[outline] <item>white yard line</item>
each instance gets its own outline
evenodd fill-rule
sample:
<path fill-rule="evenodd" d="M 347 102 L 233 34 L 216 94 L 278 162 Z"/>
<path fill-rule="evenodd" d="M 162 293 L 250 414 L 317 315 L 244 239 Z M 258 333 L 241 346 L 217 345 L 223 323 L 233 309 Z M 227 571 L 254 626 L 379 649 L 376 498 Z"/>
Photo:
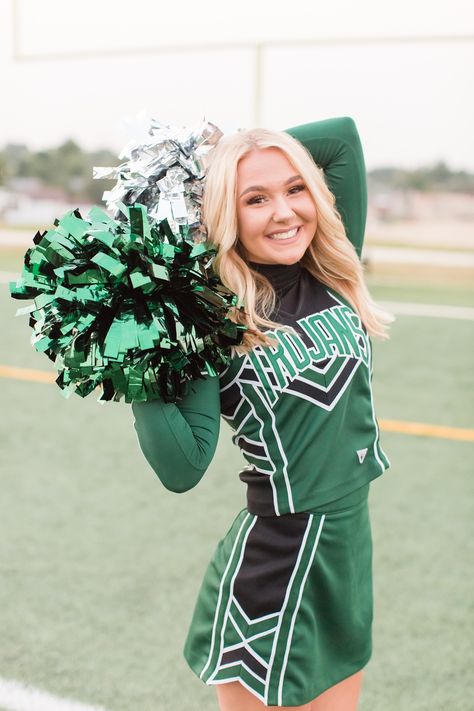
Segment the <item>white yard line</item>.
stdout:
<path fill-rule="evenodd" d="M 459 251 L 457 252 L 445 250 L 419 249 L 371 246 L 367 246 L 363 252 L 363 258 L 366 258 L 369 262 L 380 263 L 387 263 L 431 265 L 445 267 L 459 267 L 470 268 L 474 267 L 474 252 L 470 251 Z"/>
<path fill-rule="evenodd" d="M 406 302 L 378 301 L 376 302 L 394 314 L 414 316 L 442 318 L 466 320 L 474 320 L 474 308 L 461 306 L 455 306 L 435 304 L 412 303 Z"/>
<path fill-rule="evenodd" d="M 103 706 L 92 706 L 66 698 L 58 697 L 37 688 L 12 680 L 4 679 L 0 677 L 0 706 L 9 711 L 107 711 Z"/>

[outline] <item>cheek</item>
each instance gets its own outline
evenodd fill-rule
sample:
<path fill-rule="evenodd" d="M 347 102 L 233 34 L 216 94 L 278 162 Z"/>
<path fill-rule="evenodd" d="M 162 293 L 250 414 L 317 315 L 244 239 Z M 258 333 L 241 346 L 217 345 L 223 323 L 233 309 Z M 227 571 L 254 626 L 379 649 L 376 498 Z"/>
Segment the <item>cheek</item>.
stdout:
<path fill-rule="evenodd" d="M 318 219 L 317 212 L 312 201 L 306 205 L 304 216 L 306 220 L 308 227 L 308 233 L 307 238 L 309 244 L 312 240 L 317 230 Z"/>
<path fill-rule="evenodd" d="M 244 238 L 251 238 L 260 232 L 265 221 L 261 211 L 250 211 L 242 210 L 237 215 L 238 219 L 239 235 Z"/>
<path fill-rule="evenodd" d="M 317 213 L 316 208 L 313 202 L 309 199 L 309 200 L 305 201 L 304 208 L 303 207 L 305 214 L 306 218 L 309 222 L 313 222 L 316 223 L 317 221 Z"/>
<path fill-rule="evenodd" d="M 237 222 L 239 230 L 239 233 L 245 232 L 248 228 L 249 219 L 249 215 L 245 208 L 241 207 L 237 209 Z"/>

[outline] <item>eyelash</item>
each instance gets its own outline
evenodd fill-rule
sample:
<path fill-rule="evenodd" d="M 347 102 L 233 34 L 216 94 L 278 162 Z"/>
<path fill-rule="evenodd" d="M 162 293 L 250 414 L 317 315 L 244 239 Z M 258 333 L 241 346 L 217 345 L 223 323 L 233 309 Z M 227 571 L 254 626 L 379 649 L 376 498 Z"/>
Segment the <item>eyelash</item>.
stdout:
<path fill-rule="evenodd" d="M 297 184 L 299 185 L 292 186 L 289 191 L 291 194 L 295 194 L 302 191 L 306 189 L 306 186 L 303 184 Z M 265 197 L 266 196 L 260 195 L 259 195 L 251 197 L 247 202 L 247 205 L 257 204 L 261 204 L 260 202 L 256 202 L 261 199 Z M 294 191 L 296 192 L 291 192 Z"/>

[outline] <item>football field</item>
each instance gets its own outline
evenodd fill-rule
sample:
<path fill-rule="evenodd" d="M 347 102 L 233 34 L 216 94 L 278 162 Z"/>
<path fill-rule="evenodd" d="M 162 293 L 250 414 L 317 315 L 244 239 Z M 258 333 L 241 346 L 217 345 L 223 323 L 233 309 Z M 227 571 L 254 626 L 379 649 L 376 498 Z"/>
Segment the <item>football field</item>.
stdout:
<path fill-rule="evenodd" d="M 0 504 L 0 710 L 38 711 L 217 711 L 214 690 L 201 684 L 186 667 L 181 652 L 202 575 L 217 543 L 245 503 L 245 489 L 236 476 L 243 462 L 230 440 L 230 428 L 223 422 L 218 450 L 208 473 L 196 489 L 181 495 L 166 492 L 138 449 L 130 405 L 117 403 L 99 405 L 93 397 L 63 399 L 59 387 L 35 376 L 36 371 L 53 372 L 52 364 L 29 345 L 28 318 L 13 316 L 25 302 L 11 300 L 6 282 L 0 284 L 1 493 Z M 474 697 L 472 627 L 473 584 L 474 402 L 474 286 L 466 280 L 418 280 L 414 274 L 409 278 L 368 278 L 375 299 L 409 305 L 394 322 L 390 341 L 374 343 L 374 395 L 382 445 L 393 466 L 372 484 L 370 498 L 374 543 L 375 612 L 373 657 L 366 670 L 360 711 L 471 711 Z M 0 271 L 19 271 L 18 254 L 0 251 Z M 50 702 L 34 706 L 35 689 L 50 694 Z M 453 307 L 441 310 L 421 308 L 420 304 Z"/>

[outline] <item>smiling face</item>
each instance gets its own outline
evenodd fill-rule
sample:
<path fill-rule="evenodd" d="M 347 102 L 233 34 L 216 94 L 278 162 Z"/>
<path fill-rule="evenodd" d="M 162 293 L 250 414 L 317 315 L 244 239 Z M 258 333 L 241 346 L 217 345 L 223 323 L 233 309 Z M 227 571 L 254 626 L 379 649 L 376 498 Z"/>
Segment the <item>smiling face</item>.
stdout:
<path fill-rule="evenodd" d="M 314 237 L 317 224 L 317 211 L 311 195 L 303 180 L 283 152 L 278 148 L 254 149 L 240 160 L 237 170 L 237 212 L 239 240 L 248 261 L 266 264 L 293 264 L 300 260 Z"/>

